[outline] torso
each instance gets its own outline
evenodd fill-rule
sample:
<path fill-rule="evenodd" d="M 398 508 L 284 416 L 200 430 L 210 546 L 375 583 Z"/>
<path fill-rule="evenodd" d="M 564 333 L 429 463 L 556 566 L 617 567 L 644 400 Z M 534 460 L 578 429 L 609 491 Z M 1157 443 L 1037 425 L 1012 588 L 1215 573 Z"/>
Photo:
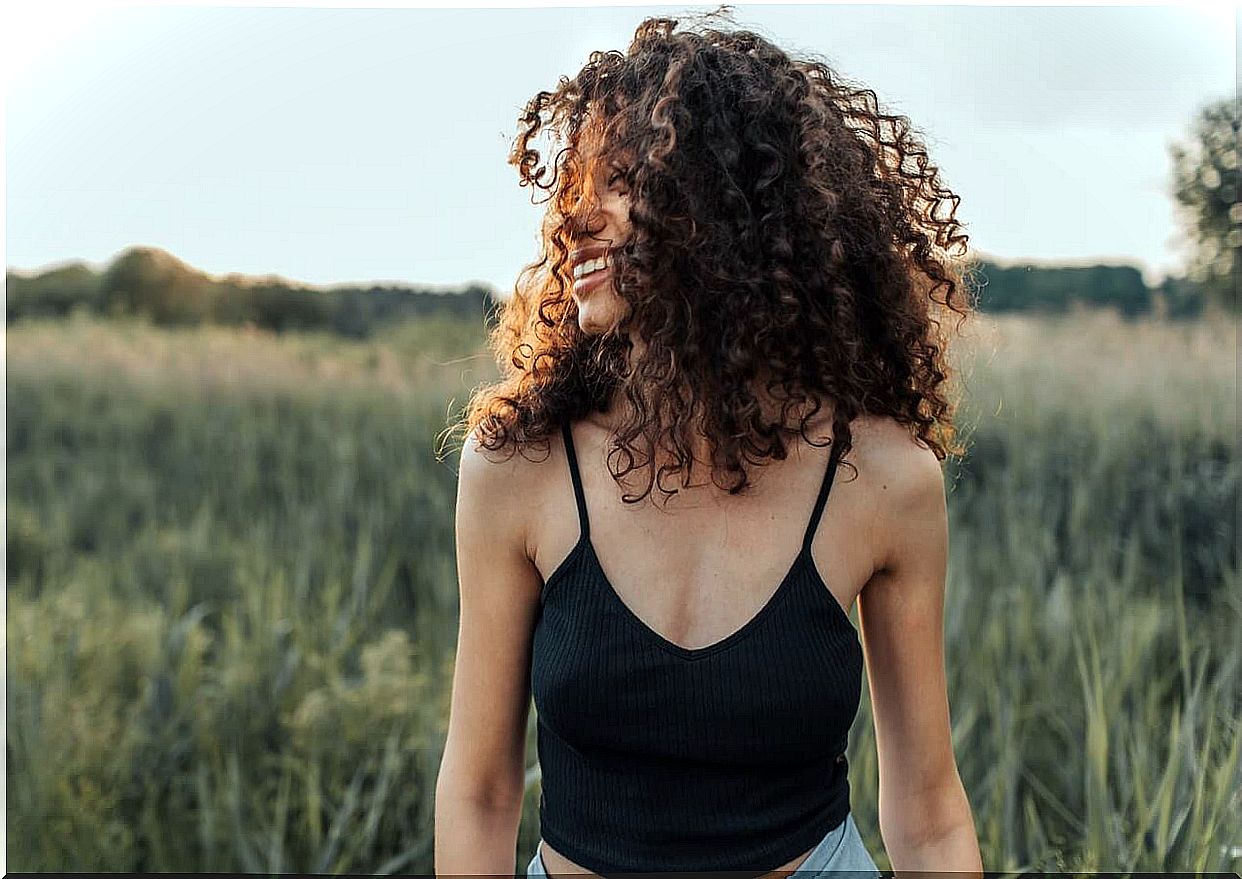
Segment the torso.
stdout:
<path fill-rule="evenodd" d="M 672 642 L 693 649 L 716 643 L 744 625 L 767 601 L 798 552 L 830 451 L 828 446 L 812 447 L 796 436 L 786 459 L 750 469 L 748 493 L 734 497 L 707 482 L 706 468 L 695 469 L 692 486 L 668 501 L 667 512 L 649 498 L 638 504 L 623 504 L 620 489 L 607 471 L 606 446 L 610 436 L 605 426 L 586 418 L 573 424 L 573 435 L 591 522 L 591 544 L 620 599 L 654 630 Z M 867 419 L 851 422 L 853 449 L 839 468 L 812 544 L 811 554 L 835 598 L 848 613 L 866 582 L 873 576 L 882 553 L 873 525 L 882 487 L 866 465 Z M 573 490 L 559 433 L 553 438 L 553 454 L 540 465 L 547 468 L 532 515 L 533 561 L 545 581 L 578 542 L 580 534 Z M 550 876 L 590 873 L 540 840 L 540 854 Z M 806 433 L 820 443 L 831 435 L 827 418 L 809 422 Z M 647 474 L 639 470 L 627 476 L 629 492 L 641 493 Z M 797 868 L 810 853 L 811 849 L 766 875 L 772 877 Z M 660 592 L 636 589 L 634 584 L 662 583 Z M 627 552 L 630 547 L 642 547 L 642 553 Z"/>

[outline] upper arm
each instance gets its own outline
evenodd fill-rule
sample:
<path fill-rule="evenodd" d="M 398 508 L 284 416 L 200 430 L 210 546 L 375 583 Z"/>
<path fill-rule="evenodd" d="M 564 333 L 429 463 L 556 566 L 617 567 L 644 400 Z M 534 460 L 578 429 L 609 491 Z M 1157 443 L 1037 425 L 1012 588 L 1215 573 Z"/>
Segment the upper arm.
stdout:
<path fill-rule="evenodd" d="M 471 435 L 466 439 L 460 462 L 455 526 L 460 610 L 458 636 L 447 736 L 436 790 L 497 805 L 509 805 L 522 797 L 524 785 L 526 730 L 529 706 L 529 657 L 531 634 L 537 613 L 541 577 L 526 553 L 527 493 L 526 459 L 516 453 L 506 460 L 490 460 Z"/>
<path fill-rule="evenodd" d="M 928 831 L 927 822 L 936 820 L 929 803 L 959 783 L 952 745 L 944 663 L 943 616 L 948 545 L 947 509 L 941 464 L 931 449 L 913 440 L 907 432 L 890 443 L 882 479 L 888 486 L 879 513 L 880 533 L 884 534 L 884 562 L 859 594 L 859 610 L 878 751 L 881 822 L 888 832 L 916 836 Z"/>

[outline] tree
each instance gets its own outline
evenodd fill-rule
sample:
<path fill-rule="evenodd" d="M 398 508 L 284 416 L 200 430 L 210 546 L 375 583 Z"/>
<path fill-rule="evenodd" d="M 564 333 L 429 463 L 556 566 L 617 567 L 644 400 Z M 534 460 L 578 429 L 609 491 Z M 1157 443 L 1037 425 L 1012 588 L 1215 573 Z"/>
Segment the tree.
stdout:
<path fill-rule="evenodd" d="M 1237 98 L 1227 98 L 1213 102 L 1201 110 L 1194 123 L 1191 145 L 1185 146 L 1175 143 L 1170 146 L 1173 163 L 1174 195 L 1186 219 L 1185 237 L 1192 248 L 1190 276 L 1201 283 L 1208 297 L 1234 313 L 1238 310 L 1237 284 L 1242 276 L 1242 205 L 1239 201 L 1240 194 L 1238 139 L 1241 123 Z"/>

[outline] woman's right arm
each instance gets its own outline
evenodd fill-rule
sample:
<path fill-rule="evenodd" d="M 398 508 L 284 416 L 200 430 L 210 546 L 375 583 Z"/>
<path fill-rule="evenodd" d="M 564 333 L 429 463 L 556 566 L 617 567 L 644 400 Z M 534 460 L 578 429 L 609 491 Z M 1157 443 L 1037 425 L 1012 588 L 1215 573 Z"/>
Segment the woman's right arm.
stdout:
<path fill-rule="evenodd" d="M 529 709 L 530 645 L 542 579 L 529 556 L 527 527 L 532 517 L 528 483 L 530 462 L 517 453 L 501 461 L 489 461 L 471 435 L 465 442 L 460 460 L 456 520 L 456 543 L 460 601 L 459 628 L 446 742 L 436 785 L 434 828 L 434 870 L 437 877 L 471 874 L 514 875 L 517 836 L 524 793 L 526 731 Z"/>

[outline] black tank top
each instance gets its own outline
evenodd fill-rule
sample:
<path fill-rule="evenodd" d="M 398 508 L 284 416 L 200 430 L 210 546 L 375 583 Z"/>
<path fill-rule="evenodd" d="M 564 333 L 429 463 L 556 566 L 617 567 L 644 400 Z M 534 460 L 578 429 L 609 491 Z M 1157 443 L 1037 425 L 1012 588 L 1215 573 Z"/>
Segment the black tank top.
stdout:
<path fill-rule="evenodd" d="M 531 685 L 537 716 L 537 746 L 543 781 L 539 809 L 542 839 L 570 860 L 599 875 L 639 872 L 728 870 L 757 876 L 782 866 L 813 847 L 850 812 L 845 745 L 861 696 L 863 656 L 856 629 L 817 571 L 809 549 L 836 471 L 838 445 L 834 444 L 799 554 L 765 606 L 738 630 L 711 645 L 691 649 L 669 642 L 635 615 L 606 580 L 590 541 L 587 509 L 569 424 L 562 426 L 580 522 L 580 539 L 541 588 L 541 606 L 532 641 Z"/>

